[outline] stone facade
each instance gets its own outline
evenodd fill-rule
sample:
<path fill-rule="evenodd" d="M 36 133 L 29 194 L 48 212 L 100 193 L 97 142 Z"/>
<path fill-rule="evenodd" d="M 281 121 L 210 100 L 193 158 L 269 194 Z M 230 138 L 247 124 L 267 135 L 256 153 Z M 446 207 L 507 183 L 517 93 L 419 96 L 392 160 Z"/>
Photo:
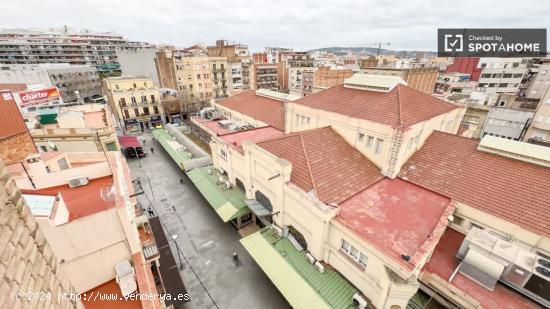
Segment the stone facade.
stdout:
<path fill-rule="evenodd" d="M 68 278 L 61 271 L 60 263 L 54 255 L 50 247 L 46 241 L 14 181 L 7 172 L 2 160 L 0 160 L 0 217 L 0 308 L 84 308 L 80 300 L 70 299 L 70 295 L 76 295 L 73 287 Z M 17 298 L 27 292 L 35 292 L 40 299 L 26 300 Z M 58 297 L 67 293 L 67 298 Z"/>

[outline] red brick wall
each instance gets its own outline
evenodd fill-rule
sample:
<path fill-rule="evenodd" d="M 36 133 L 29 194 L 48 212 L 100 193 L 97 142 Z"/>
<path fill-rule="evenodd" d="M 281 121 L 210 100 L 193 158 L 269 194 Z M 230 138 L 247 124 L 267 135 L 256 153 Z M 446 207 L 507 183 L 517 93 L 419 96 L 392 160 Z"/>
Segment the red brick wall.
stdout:
<path fill-rule="evenodd" d="M 25 132 L 6 138 L 0 139 L 0 156 L 4 161 L 6 165 L 22 161 L 25 157 L 31 153 L 36 153 L 37 151 L 34 143 L 29 133 Z"/>

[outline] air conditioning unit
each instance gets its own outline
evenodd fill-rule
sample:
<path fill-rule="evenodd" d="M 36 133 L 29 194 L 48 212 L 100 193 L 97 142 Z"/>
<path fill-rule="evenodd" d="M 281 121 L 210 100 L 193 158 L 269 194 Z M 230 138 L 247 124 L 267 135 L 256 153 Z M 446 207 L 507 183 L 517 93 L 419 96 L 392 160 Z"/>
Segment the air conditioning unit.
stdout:
<path fill-rule="evenodd" d="M 359 293 L 355 293 L 353 296 L 352 301 L 354 307 L 360 309 L 366 309 L 368 304 L 367 300 L 360 295 Z"/>
<path fill-rule="evenodd" d="M 68 179 L 68 183 L 70 188 L 73 188 L 83 186 L 88 184 L 89 182 L 89 181 L 88 177 L 74 177 L 76 178 L 72 178 Z"/>
<path fill-rule="evenodd" d="M 306 256 L 310 263 L 311 264 L 315 264 L 316 261 L 314 257 L 309 253 L 307 253 Z"/>
<path fill-rule="evenodd" d="M 314 263 L 316 264 L 314 264 L 316 268 L 317 268 L 320 273 L 324 273 L 324 266 L 318 261 L 316 262 Z"/>

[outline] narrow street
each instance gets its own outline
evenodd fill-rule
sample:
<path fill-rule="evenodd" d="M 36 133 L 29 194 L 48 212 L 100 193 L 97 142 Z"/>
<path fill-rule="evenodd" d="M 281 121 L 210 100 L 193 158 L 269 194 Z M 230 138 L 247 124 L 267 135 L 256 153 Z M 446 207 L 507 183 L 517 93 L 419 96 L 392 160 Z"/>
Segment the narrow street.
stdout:
<path fill-rule="evenodd" d="M 138 138 L 145 141 L 143 147 L 149 156 L 141 159 L 127 159 L 134 179 L 140 178 L 145 193 L 137 197 L 140 204 L 145 208 L 151 203 L 156 214 L 158 214 L 163 224 L 169 231 L 167 237 L 171 243 L 173 256 L 179 266 L 179 260 L 174 242 L 170 240 L 170 235 L 175 235 L 178 246 L 184 256 L 181 256 L 183 267 L 181 275 L 191 299 L 183 308 L 289 308 L 287 302 L 255 262 L 239 243 L 240 235 L 230 224 L 223 223 L 216 213 L 157 142 L 152 140 L 151 134 L 144 134 Z M 232 256 L 235 251 L 239 257 L 239 263 L 235 263 Z M 151 154 L 151 146 L 156 150 Z"/>

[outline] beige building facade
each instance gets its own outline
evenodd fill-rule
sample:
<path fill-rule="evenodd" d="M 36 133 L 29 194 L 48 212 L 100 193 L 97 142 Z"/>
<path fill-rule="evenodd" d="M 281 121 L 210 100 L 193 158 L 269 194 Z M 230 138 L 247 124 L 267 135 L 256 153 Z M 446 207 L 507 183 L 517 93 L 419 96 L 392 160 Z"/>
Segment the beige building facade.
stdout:
<path fill-rule="evenodd" d="M 125 77 L 112 77 L 103 80 L 104 92 L 107 94 L 108 102 L 116 117 L 120 127 L 127 133 L 137 133 L 151 129 L 162 124 L 163 113 L 159 88 L 154 85 L 152 79 L 145 77 L 140 77 L 129 76 Z"/>
<path fill-rule="evenodd" d="M 530 126 L 525 136 L 524 141 L 525 141 L 546 146 L 550 146 L 550 89 L 547 89 L 545 94 L 540 101 Z"/>

